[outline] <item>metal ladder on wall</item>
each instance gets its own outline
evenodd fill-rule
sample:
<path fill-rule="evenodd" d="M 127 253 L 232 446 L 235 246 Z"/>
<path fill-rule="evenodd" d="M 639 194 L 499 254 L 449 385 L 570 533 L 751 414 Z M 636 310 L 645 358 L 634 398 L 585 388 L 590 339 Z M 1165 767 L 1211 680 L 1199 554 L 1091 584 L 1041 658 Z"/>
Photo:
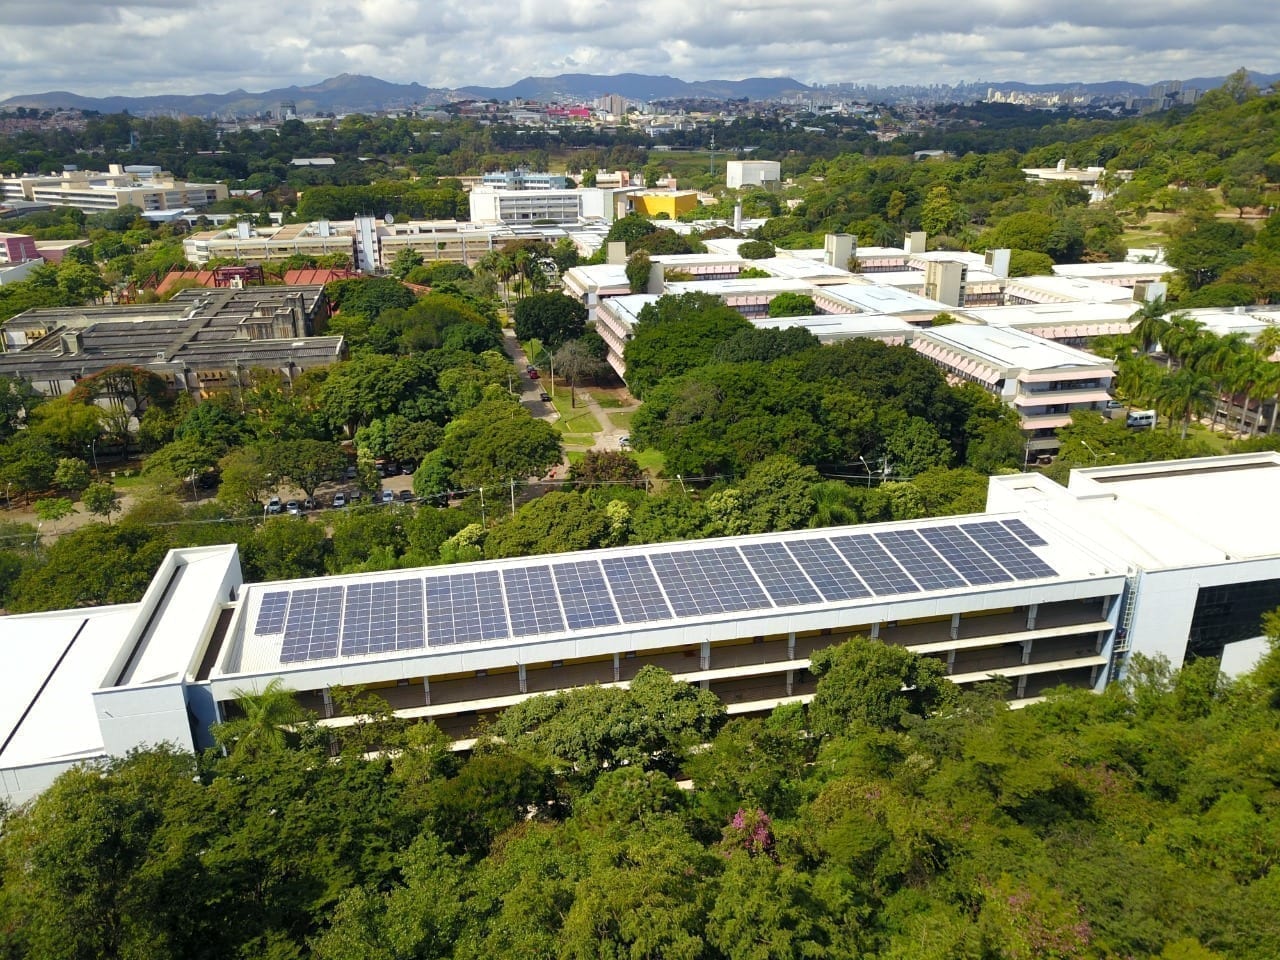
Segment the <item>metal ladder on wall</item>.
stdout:
<path fill-rule="evenodd" d="M 1123 605 L 1119 622 L 1115 631 L 1111 660 L 1108 669 L 1108 683 L 1113 682 L 1117 679 L 1124 656 L 1131 649 L 1130 633 L 1136 606 L 1137 592 L 1134 583 L 1127 579 L 1122 601 Z"/>

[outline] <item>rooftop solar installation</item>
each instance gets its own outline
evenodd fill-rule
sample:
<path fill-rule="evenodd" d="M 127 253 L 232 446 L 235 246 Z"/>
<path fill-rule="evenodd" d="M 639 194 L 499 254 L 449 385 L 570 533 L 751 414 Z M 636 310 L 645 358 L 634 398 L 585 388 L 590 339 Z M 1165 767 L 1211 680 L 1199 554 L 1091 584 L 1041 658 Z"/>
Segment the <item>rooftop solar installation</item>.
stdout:
<path fill-rule="evenodd" d="M 504 638 L 509 636 L 498 571 L 478 571 L 426 578 L 427 640 L 431 646 L 456 644 Z"/>
<path fill-rule="evenodd" d="M 900 530 L 879 533 L 875 535 L 878 540 L 923 590 L 946 589 L 965 585 L 966 581 L 953 569 L 914 530 Z"/>
<path fill-rule="evenodd" d="M 332 658 L 338 654 L 340 623 L 344 589 L 341 585 L 300 589 L 293 591 L 284 628 L 284 639 L 280 658 L 282 662 L 291 662 Z"/>
<path fill-rule="evenodd" d="M 942 526 L 922 529 L 920 533 L 953 568 L 971 584 L 976 585 L 1010 581 L 1013 577 L 998 564 L 969 537 L 959 526 Z"/>
<path fill-rule="evenodd" d="M 1057 572 L 1040 558 L 1027 546 L 997 521 L 987 521 L 965 525 L 964 530 L 997 562 L 1017 580 L 1056 576 Z"/>
<path fill-rule="evenodd" d="M 613 625 L 620 621 L 597 560 L 560 563 L 553 566 L 556 581 L 564 608 L 568 629 L 574 629 Z"/>
<path fill-rule="evenodd" d="M 280 639 L 280 662 L 289 663 L 520 638 L 754 610 L 767 610 L 1056 577 L 1058 572 L 1031 548 L 1049 544 L 1021 520 L 967 522 L 861 532 L 655 549 L 554 562 L 534 559 L 499 569 L 476 570 L 264 591 L 253 624 L 253 636 Z"/>
<path fill-rule="evenodd" d="M 623 622 L 632 623 L 671 619 L 672 614 L 647 558 L 642 556 L 605 557 L 602 564 Z"/>
<path fill-rule="evenodd" d="M 1020 519 L 1003 520 L 1003 525 L 1029 546 L 1046 546 L 1048 542 Z"/>
<path fill-rule="evenodd" d="M 741 549 L 749 564 L 775 604 L 779 606 L 787 606 L 821 602 L 821 596 L 805 575 L 785 546 L 780 543 L 745 544 Z"/>
<path fill-rule="evenodd" d="M 771 603 L 735 547 L 720 547 L 655 554 L 651 558 L 659 580 L 671 601 L 677 616 L 695 616 L 769 607 Z"/>
<path fill-rule="evenodd" d="M 920 588 L 887 553 L 883 546 L 867 533 L 834 537 L 830 540 L 876 596 L 918 592 Z"/>
<path fill-rule="evenodd" d="M 286 591 L 278 591 L 265 594 L 260 605 L 254 631 L 257 636 L 280 633 L 284 626 L 285 613 L 289 600 L 290 594 Z"/>
<path fill-rule="evenodd" d="M 526 568 L 515 568 L 502 571 L 513 636 L 519 637 L 564 630 L 564 623 L 549 566 L 540 565 Z"/>
<path fill-rule="evenodd" d="M 342 624 L 341 651 L 343 656 L 348 656 L 420 648 L 425 644 L 423 608 L 423 583 L 420 578 L 351 584 L 347 586 Z"/>
<path fill-rule="evenodd" d="M 829 602 L 867 597 L 871 595 L 870 591 L 841 557 L 829 541 L 825 539 L 786 541 L 785 545 L 812 582 Z"/>

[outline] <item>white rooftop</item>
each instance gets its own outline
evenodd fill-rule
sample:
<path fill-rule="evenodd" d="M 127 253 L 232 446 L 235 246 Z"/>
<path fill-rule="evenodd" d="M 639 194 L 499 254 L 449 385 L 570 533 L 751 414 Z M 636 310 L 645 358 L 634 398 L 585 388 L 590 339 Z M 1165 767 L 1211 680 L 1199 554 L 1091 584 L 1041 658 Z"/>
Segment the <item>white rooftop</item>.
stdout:
<path fill-rule="evenodd" d="M 1127 288 L 1090 279 L 1043 275 L 1010 279 L 1006 291 L 1006 296 L 1020 296 L 1030 299 L 1038 298 L 1083 301 L 1116 302 L 1132 302 L 1133 292 Z"/>
<path fill-rule="evenodd" d="M 951 324 L 918 331 L 915 343 L 934 342 L 958 351 L 964 352 L 998 369 L 1011 370 L 1044 371 L 1067 368 L 1092 367 L 1109 370 L 1109 362 L 1095 355 L 1045 339 L 1016 329 L 967 324 Z"/>
<path fill-rule="evenodd" d="M 675 295 L 687 293 L 706 293 L 718 296 L 762 296 L 785 292 L 809 294 L 814 291 L 813 285 L 805 281 L 778 277 L 764 278 L 735 278 L 718 280 L 686 281 L 668 283 L 665 288 L 667 293 Z M 824 288 L 825 293 L 831 288 Z"/>
<path fill-rule="evenodd" d="M 788 329 L 795 327 L 801 327 L 810 331 L 824 343 L 862 337 L 873 338 L 890 338 L 900 341 L 908 341 L 918 329 L 915 325 L 898 317 L 869 313 L 852 314 L 822 314 L 811 316 L 779 318 L 758 318 L 751 321 L 758 328 Z"/>
<path fill-rule="evenodd" d="M 935 314 L 956 309 L 942 302 L 921 296 L 899 288 L 871 283 L 849 283 L 822 287 L 824 293 L 846 302 L 861 311 L 885 314 Z"/>
<path fill-rule="evenodd" d="M 1143 277 L 1161 277 L 1170 273 L 1176 272 L 1174 267 L 1160 263 L 1137 263 L 1128 261 L 1112 262 L 1061 264 L 1053 265 L 1053 273 L 1058 276 L 1097 280 L 1142 278 Z"/>
<path fill-rule="evenodd" d="M 140 604 L 132 604 L 3 617 L 0 633 L 0 661 L 5 665 L 0 680 L 0 764 L 4 768 L 92 758 L 103 754 L 104 745 L 90 691 L 100 687 L 135 620 Z"/>

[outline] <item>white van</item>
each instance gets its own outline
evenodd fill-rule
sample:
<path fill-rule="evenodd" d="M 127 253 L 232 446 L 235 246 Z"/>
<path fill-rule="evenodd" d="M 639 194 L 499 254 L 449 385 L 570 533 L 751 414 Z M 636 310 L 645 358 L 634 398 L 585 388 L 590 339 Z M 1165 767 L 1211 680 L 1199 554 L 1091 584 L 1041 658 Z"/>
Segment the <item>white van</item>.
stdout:
<path fill-rule="evenodd" d="M 1155 410 L 1140 410 L 1127 413 L 1126 422 L 1127 427 L 1136 429 L 1151 428 L 1155 426 L 1157 414 Z"/>

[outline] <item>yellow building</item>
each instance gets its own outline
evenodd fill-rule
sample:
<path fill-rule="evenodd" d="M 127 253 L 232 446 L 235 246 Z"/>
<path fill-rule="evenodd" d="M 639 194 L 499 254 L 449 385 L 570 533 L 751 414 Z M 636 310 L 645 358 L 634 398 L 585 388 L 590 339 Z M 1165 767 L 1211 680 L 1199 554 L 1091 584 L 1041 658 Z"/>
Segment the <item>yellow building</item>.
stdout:
<path fill-rule="evenodd" d="M 647 191 L 631 194 L 629 198 L 633 211 L 647 217 L 656 217 L 663 213 L 673 220 L 677 219 L 680 215 L 695 210 L 698 205 L 697 192 L 692 190 L 684 191 Z"/>

